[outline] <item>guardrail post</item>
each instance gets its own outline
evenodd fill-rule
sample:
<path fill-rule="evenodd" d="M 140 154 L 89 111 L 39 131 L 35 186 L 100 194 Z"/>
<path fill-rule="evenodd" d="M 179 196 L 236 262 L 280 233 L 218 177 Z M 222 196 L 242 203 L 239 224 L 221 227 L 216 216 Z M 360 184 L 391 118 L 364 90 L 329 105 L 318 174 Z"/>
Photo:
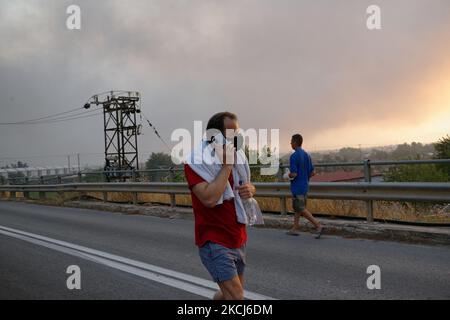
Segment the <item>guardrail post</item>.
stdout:
<path fill-rule="evenodd" d="M 287 215 L 287 211 L 286 198 L 285 196 L 281 196 L 280 199 L 280 211 L 281 215 Z"/>
<path fill-rule="evenodd" d="M 30 195 L 28 191 L 23 191 L 23 195 L 25 199 L 29 199 L 30 197 Z M 25 184 L 27 185 L 29 182 L 29 178 L 27 177 L 25 177 Z"/>
<path fill-rule="evenodd" d="M 176 195 L 174 194 L 170 194 L 170 206 L 172 207 L 176 207 Z"/>
<path fill-rule="evenodd" d="M 78 201 L 81 201 L 83 196 L 85 193 L 82 191 L 78 191 Z"/>
<path fill-rule="evenodd" d="M 277 173 L 278 182 L 279 181 L 283 181 L 283 175 L 284 175 L 283 171 L 283 167 L 281 163 L 279 165 L 279 169 Z"/>
<path fill-rule="evenodd" d="M 365 182 L 371 182 L 371 168 L 370 161 L 371 160 L 368 159 L 364 160 L 364 174 Z M 367 217 L 367 222 L 369 223 L 373 222 L 374 217 L 373 216 L 373 200 L 368 200 L 366 201 Z"/>
<path fill-rule="evenodd" d="M 45 199 L 45 192 L 39 191 L 39 199 L 41 200 Z M 42 185 L 44 185 L 44 178 L 45 177 L 41 176 L 39 178 L 39 183 Z"/>
<path fill-rule="evenodd" d="M 133 205 L 137 205 L 138 203 L 138 194 L 137 192 L 133 192 L 132 194 L 133 200 Z M 136 170 L 134 168 L 132 171 L 132 181 L 134 182 L 138 181 L 137 180 Z"/>
<path fill-rule="evenodd" d="M 59 200 L 63 203 L 64 203 L 64 193 L 63 191 L 59 191 L 57 192 Z"/>

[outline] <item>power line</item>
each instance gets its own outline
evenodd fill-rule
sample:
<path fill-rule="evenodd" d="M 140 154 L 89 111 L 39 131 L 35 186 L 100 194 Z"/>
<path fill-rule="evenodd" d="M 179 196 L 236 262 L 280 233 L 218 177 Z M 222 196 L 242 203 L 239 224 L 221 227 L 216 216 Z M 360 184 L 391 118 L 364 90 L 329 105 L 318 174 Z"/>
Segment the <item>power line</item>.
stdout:
<path fill-rule="evenodd" d="M 59 117 L 54 119 L 50 119 L 41 121 L 28 122 L 14 123 L 10 123 L 6 125 L 31 125 L 44 124 L 48 124 L 62 122 L 69 121 L 77 119 L 92 117 L 103 114 L 101 113 L 103 112 L 92 114 L 86 115 L 86 113 L 89 113 L 93 111 L 99 111 L 95 109 L 89 111 L 72 115 L 63 117 Z M 1 126 L 5 123 L 0 123 Z"/>
<path fill-rule="evenodd" d="M 0 161 L 4 160 L 4 161 L 8 160 L 21 159 L 25 159 L 44 158 L 63 158 L 69 156 L 67 155 L 73 156 L 77 156 L 79 153 L 79 155 L 84 157 L 89 156 L 104 156 L 104 152 L 79 152 L 75 153 L 58 154 L 40 155 L 19 156 L 8 156 L 0 157 Z M 142 152 L 147 153 L 153 152 L 156 150 L 141 150 Z"/>
<path fill-rule="evenodd" d="M 87 111 L 78 113 L 68 116 L 59 117 L 37 122 L 33 122 L 29 123 L 26 124 L 45 123 L 49 123 L 63 121 L 81 118 L 93 116 L 100 114 L 102 114 L 102 112 L 98 112 L 100 109 L 92 109 Z M 95 114 L 88 114 L 94 112 L 97 111 Z"/>
<path fill-rule="evenodd" d="M 155 134 L 160 140 L 162 142 L 169 152 L 169 155 L 172 151 L 171 148 L 169 146 L 165 141 L 160 135 L 156 128 L 150 121 L 141 108 L 140 112 L 141 116 L 141 121 L 142 119 L 142 115 L 147 122 L 149 126 L 153 131 Z M 142 104 L 142 100 L 141 98 L 141 102 Z"/>
<path fill-rule="evenodd" d="M 88 152 L 90 153 L 77 153 L 59 154 L 41 155 L 21 156 L 12 156 L 0 157 L 0 161 L 4 161 L 18 159 L 23 159 L 48 158 L 61 158 L 69 156 L 67 155 L 73 156 L 77 156 L 77 154 L 79 154 L 82 156 L 100 156 L 104 155 L 104 152 Z"/>
<path fill-rule="evenodd" d="M 54 122 L 61 120 L 68 120 L 75 119 L 78 117 L 76 116 L 84 115 L 96 111 L 98 111 L 98 109 L 91 109 L 91 110 L 79 112 L 73 114 L 61 116 L 44 120 L 35 121 L 31 121 L 16 123 L 16 125 L 20 125 L 37 124 L 51 123 Z"/>
<path fill-rule="evenodd" d="M 49 119 L 59 116 L 68 114 L 79 110 L 81 108 L 75 108 L 77 109 L 72 109 L 68 111 L 63 112 L 50 115 L 43 117 L 32 119 L 22 121 L 12 122 L 8 122 L 0 123 L 0 125 L 8 125 L 25 124 L 42 121 L 42 120 Z"/>
<path fill-rule="evenodd" d="M 24 121 L 12 122 L 0 123 L 0 125 L 6 125 L 19 124 L 35 121 L 46 119 L 57 116 L 67 114 L 78 110 L 80 109 L 79 107 L 67 111 L 58 113 L 51 115 L 46 116 L 38 118 L 26 120 Z"/>
<path fill-rule="evenodd" d="M 68 118 L 66 119 L 53 120 L 46 122 L 49 123 L 53 123 L 69 121 L 77 119 L 87 118 L 96 116 L 104 114 L 102 113 L 104 112 L 100 112 L 98 113 L 87 115 L 81 116 Z"/>
<path fill-rule="evenodd" d="M 145 115 L 141 109 L 141 114 L 142 114 L 149 125 L 151 129 L 153 129 L 154 132 L 156 136 L 160 139 L 167 149 L 168 149 L 169 153 L 171 153 L 171 149 L 170 148 L 163 138 L 160 135 L 156 128 L 149 120 Z"/>
<path fill-rule="evenodd" d="M 98 110 L 100 109 L 87 109 L 89 110 L 85 110 L 71 114 L 67 115 L 63 115 L 48 119 L 44 120 L 34 121 L 30 121 L 26 123 L 36 122 L 47 121 L 62 119 L 71 117 L 85 114 L 90 113 L 94 111 Z"/>
<path fill-rule="evenodd" d="M 18 125 L 49 124 L 63 122 L 92 117 L 103 114 L 103 112 L 92 114 L 87 114 L 99 110 L 99 108 L 89 110 L 85 110 L 81 111 L 82 108 L 88 109 L 91 103 L 89 102 L 93 97 L 97 102 L 99 96 L 106 94 L 112 94 L 113 92 L 117 94 L 124 93 L 129 93 L 129 91 L 121 90 L 110 90 L 104 92 L 98 93 L 90 96 L 85 105 L 82 107 L 71 109 L 67 111 L 57 113 L 41 117 L 26 120 L 22 121 L 10 122 L 0 122 L 0 126 L 13 125 Z M 171 151 L 170 147 L 166 142 L 161 136 L 156 128 L 145 115 L 141 109 L 141 113 L 154 133 L 164 145 L 170 153 Z M 8 157 L 11 159 L 12 157 Z"/>
<path fill-rule="evenodd" d="M 47 122 L 43 120 L 62 120 L 62 119 L 90 112 L 93 110 L 86 111 L 80 112 L 82 113 L 70 114 L 77 111 L 82 111 L 80 110 L 84 108 L 84 105 L 83 107 L 79 107 L 71 109 L 66 111 L 53 114 L 37 118 L 30 119 L 22 121 L 10 122 L 0 122 L 0 125 L 10 125 L 38 123 L 45 123 Z M 106 91 L 104 92 L 98 93 L 93 95 L 89 97 L 86 101 L 87 102 L 92 98 L 101 95 L 106 94 L 112 92 L 110 91 Z M 118 90 L 114 92 L 120 93 L 127 92 L 123 90 Z"/>

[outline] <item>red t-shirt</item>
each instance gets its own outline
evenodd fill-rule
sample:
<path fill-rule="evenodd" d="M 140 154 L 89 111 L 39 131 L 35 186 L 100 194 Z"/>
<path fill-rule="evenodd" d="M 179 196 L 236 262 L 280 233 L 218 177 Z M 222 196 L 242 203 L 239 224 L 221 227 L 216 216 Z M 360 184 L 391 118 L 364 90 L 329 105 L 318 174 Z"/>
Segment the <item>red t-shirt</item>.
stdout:
<path fill-rule="evenodd" d="M 205 207 L 192 191 L 191 191 L 192 204 L 195 220 L 195 242 L 197 246 L 201 247 L 208 241 L 216 243 L 232 249 L 241 247 L 247 241 L 246 225 L 242 224 L 237 221 L 235 206 L 233 199 L 223 201 L 223 203 L 212 208 Z M 189 165 L 185 164 L 184 169 L 187 181 L 190 189 L 197 184 L 206 181 L 192 170 Z M 231 174 L 228 181 L 233 187 L 233 179 Z"/>

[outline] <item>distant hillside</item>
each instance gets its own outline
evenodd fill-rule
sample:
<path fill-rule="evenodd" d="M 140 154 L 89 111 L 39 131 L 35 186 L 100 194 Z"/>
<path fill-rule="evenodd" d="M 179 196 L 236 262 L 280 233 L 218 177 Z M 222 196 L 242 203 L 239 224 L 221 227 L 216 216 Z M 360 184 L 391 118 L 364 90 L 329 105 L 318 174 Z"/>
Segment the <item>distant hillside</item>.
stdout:
<path fill-rule="evenodd" d="M 336 151 L 324 152 L 315 152 L 311 153 L 311 156 L 315 162 L 320 162 L 324 163 L 329 162 L 347 162 L 360 161 L 364 159 L 377 160 L 402 160 L 431 159 L 435 151 L 433 143 L 423 144 L 419 142 L 414 142 L 410 144 L 406 143 L 393 146 L 385 146 L 373 148 L 353 148 L 349 147 L 340 149 Z"/>
<path fill-rule="evenodd" d="M 425 144 L 414 142 L 410 144 L 406 143 L 395 145 L 390 145 L 371 148 L 359 148 L 345 147 L 338 150 L 323 151 L 317 152 L 311 152 L 311 157 L 315 163 L 351 162 L 360 161 L 364 159 L 377 160 L 401 160 L 424 159 L 432 159 L 435 151 L 433 143 Z M 289 162 L 290 153 L 280 155 L 280 161 L 284 164 Z"/>

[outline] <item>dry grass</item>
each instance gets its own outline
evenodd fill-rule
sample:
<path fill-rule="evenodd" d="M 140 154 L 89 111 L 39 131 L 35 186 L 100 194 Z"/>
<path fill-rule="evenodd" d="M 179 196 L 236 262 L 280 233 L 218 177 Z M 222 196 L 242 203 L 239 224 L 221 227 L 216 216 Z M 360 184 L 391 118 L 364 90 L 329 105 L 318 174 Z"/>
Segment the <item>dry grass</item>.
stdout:
<path fill-rule="evenodd" d="M 406 221 L 421 222 L 431 222 L 450 223 L 450 213 L 442 210 L 442 206 L 419 206 L 409 203 L 404 203 L 380 201 L 374 201 L 374 217 L 378 219 Z M 317 213 L 326 214 L 332 216 L 361 217 L 366 218 L 366 203 L 362 201 L 343 200 L 308 199 L 307 208 L 313 213 Z M 280 199 L 275 198 L 256 197 L 261 208 L 265 212 L 281 212 L 281 207 Z M 157 203 L 170 204 L 170 198 L 168 195 L 160 194 L 140 194 L 138 197 L 138 202 L 143 203 Z M 107 198 L 111 201 L 124 202 L 131 202 L 132 198 L 131 194 L 109 193 Z M 188 195 L 176 195 L 176 205 L 187 206 L 192 206 L 191 197 Z M 290 199 L 286 199 L 287 210 L 291 212 L 293 211 Z M 90 193 L 91 197 L 95 195 L 98 199 L 102 199 L 102 195 L 98 194 Z"/>
<path fill-rule="evenodd" d="M 374 201 L 374 217 L 378 219 L 419 222 L 450 223 L 450 205 L 423 205 L 411 203 L 405 203 L 381 201 Z M 366 217 L 366 203 L 362 201 L 344 200 L 336 200 L 308 199 L 307 208 L 313 213 L 319 213 L 334 216 L 359 217 Z M 170 196 L 165 194 L 138 194 L 138 203 L 153 203 L 170 204 Z M 281 207 L 280 200 L 275 198 L 265 198 L 257 197 L 261 209 L 266 212 L 281 212 Z M 114 202 L 133 202 L 133 197 L 131 193 L 124 193 L 108 192 L 108 200 Z M 188 195 L 176 195 L 176 201 L 177 205 L 184 206 L 192 206 L 191 197 Z M 103 193 L 99 192 L 90 192 L 85 195 L 95 198 L 99 200 L 103 200 Z M 64 201 L 78 197 L 78 193 L 64 193 Z M 58 199 L 57 193 L 47 193 L 46 197 L 52 199 Z M 292 205 L 289 197 L 286 201 L 288 211 L 292 212 Z M 3 192 L 0 197 L 10 197 L 9 192 Z M 31 193 L 32 198 L 38 198 L 38 193 Z M 18 198 L 24 197 L 22 193 L 18 192 L 16 196 Z"/>

